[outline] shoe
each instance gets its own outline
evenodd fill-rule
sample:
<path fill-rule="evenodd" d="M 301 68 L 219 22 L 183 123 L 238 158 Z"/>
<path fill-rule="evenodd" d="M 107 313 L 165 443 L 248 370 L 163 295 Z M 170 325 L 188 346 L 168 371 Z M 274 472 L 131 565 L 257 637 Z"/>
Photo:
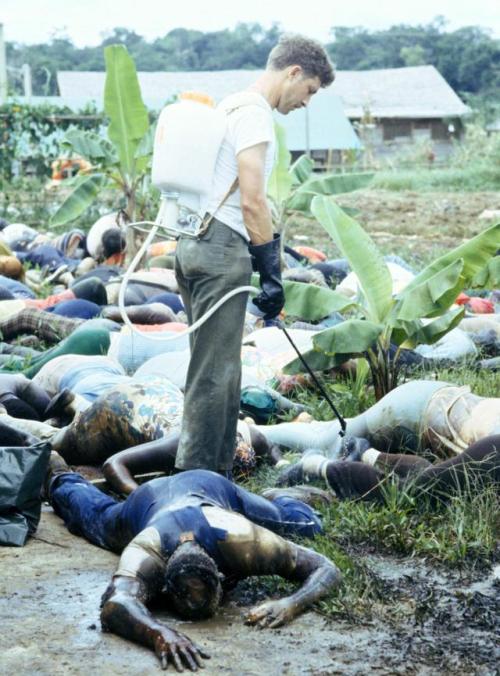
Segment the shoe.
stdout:
<path fill-rule="evenodd" d="M 63 273 L 67 272 L 69 268 L 67 264 L 63 264 L 57 268 L 53 273 L 48 275 L 45 277 L 45 281 L 49 283 L 55 283 Z"/>
<path fill-rule="evenodd" d="M 55 451 L 51 451 L 47 471 L 42 488 L 41 495 L 42 499 L 45 500 L 50 501 L 50 492 L 53 481 L 58 476 L 72 471 L 63 458 Z"/>
<path fill-rule="evenodd" d="M 0 446 L 27 447 L 39 443 L 40 439 L 29 433 L 21 431 L 8 424 L 8 422 L 0 421 Z"/>

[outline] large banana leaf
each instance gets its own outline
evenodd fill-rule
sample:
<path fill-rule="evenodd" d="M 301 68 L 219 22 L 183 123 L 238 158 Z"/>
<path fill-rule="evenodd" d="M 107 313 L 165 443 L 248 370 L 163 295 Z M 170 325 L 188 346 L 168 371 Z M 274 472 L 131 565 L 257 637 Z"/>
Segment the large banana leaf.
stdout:
<path fill-rule="evenodd" d="M 366 187 L 373 178 L 374 173 L 357 173 L 331 174 L 320 177 L 313 177 L 301 185 L 290 199 L 287 205 L 289 209 L 307 212 L 310 210 L 312 199 L 317 195 L 331 195 L 347 193 Z"/>
<path fill-rule="evenodd" d="M 154 147 L 154 142 L 156 127 L 156 125 L 152 125 L 141 139 L 136 149 L 135 154 L 135 158 L 150 157 L 152 156 Z"/>
<path fill-rule="evenodd" d="M 303 357 L 312 371 L 325 371 L 339 366 L 346 361 L 347 361 L 354 355 L 346 354 L 327 356 L 325 353 L 312 349 L 303 354 Z M 285 374 L 292 375 L 300 374 L 306 372 L 301 360 L 297 357 L 290 362 L 282 369 Z"/>
<path fill-rule="evenodd" d="M 108 136 L 118 150 L 121 170 L 124 175 L 129 177 L 133 176 L 135 167 L 135 154 L 140 141 L 146 133 L 149 127 L 148 112 L 142 100 L 140 89 L 134 62 L 123 45 L 110 45 L 105 48 L 106 76 L 104 98 L 104 108 L 111 121 L 108 130 Z"/>
<path fill-rule="evenodd" d="M 356 273 L 366 301 L 370 319 L 377 323 L 382 323 L 386 318 L 393 304 L 392 295 L 392 280 L 389 270 L 378 249 L 370 237 L 355 220 L 346 215 L 331 198 L 316 196 L 312 203 L 312 211 L 314 215 L 332 238 L 344 257 L 348 260 L 352 270 Z"/>
<path fill-rule="evenodd" d="M 346 321 L 333 327 L 317 333 L 313 339 L 313 348 L 302 355 L 312 371 L 321 371 L 336 367 L 353 357 L 357 356 L 373 346 L 384 327 L 368 322 L 354 319 Z M 306 371 L 300 359 L 296 358 L 289 362 L 283 370 L 287 374 L 293 375 Z"/>
<path fill-rule="evenodd" d="M 60 226 L 74 220 L 82 214 L 95 200 L 107 181 L 107 177 L 104 174 L 96 173 L 95 174 L 82 176 L 80 180 L 76 182 L 75 188 L 68 196 L 57 210 L 50 220 L 50 226 L 55 227 Z"/>
<path fill-rule="evenodd" d="M 284 128 L 275 122 L 275 129 L 277 144 L 277 155 L 273 170 L 269 179 L 267 189 L 267 193 L 279 210 L 282 205 L 289 197 L 292 187 L 293 179 L 290 171 L 291 155 L 287 148 Z"/>
<path fill-rule="evenodd" d="M 302 184 L 307 181 L 310 177 L 312 173 L 314 166 L 314 161 L 307 155 L 303 154 L 296 160 L 290 168 L 290 172 L 292 175 L 294 185 L 298 185 Z"/>
<path fill-rule="evenodd" d="M 313 342 L 314 347 L 329 356 L 343 354 L 355 354 L 364 352 L 373 345 L 383 330 L 383 326 L 372 322 L 356 319 L 351 319 L 319 332 L 314 335 Z"/>
<path fill-rule="evenodd" d="M 482 271 L 490 259 L 500 247 L 500 223 L 492 226 L 468 241 L 442 256 L 429 265 L 412 280 L 405 289 L 402 295 L 406 294 L 416 287 L 459 259 L 463 259 L 464 264 L 461 275 L 462 281 L 462 288 L 471 283 L 475 276 Z"/>
<path fill-rule="evenodd" d="M 481 288 L 493 289 L 500 288 L 500 255 L 497 255 L 489 260 L 487 266 L 475 276 L 471 283 L 471 287 L 476 288 L 480 287 Z"/>
<path fill-rule="evenodd" d="M 420 322 L 415 322 L 415 326 L 412 334 L 408 336 L 407 340 L 402 343 L 402 347 L 410 349 L 421 343 L 427 344 L 431 344 L 436 342 L 452 329 L 456 327 L 460 322 L 464 315 L 465 307 L 456 307 L 443 314 L 431 322 L 424 325 Z"/>
<path fill-rule="evenodd" d="M 311 284 L 284 280 L 283 284 L 286 302 L 284 308 L 287 315 L 298 317 L 307 321 L 316 321 L 325 318 L 335 311 L 340 312 L 352 305 L 352 301 L 341 294 L 330 289 L 324 288 Z"/>
<path fill-rule="evenodd" d="M 458 259 L 409 291 L 404 290 L 401 294 L 401 300 L 396 305 L 392 314 L 400 321 L 411 321 L 440 314 L 452 305 L 463 287 L 461 275 L 464 265 L 463 259 Z"/>
<path fill-rule="evenodd" d="M 91 162 L 104 160 L 110 163 L 118 162 L 118 155 L 111 143 L 94 132 L 85 131 L 77 129 L 69 129 L 62 142 L 63 147 L 70 147 L 74 153 L 90 160 Z"/>

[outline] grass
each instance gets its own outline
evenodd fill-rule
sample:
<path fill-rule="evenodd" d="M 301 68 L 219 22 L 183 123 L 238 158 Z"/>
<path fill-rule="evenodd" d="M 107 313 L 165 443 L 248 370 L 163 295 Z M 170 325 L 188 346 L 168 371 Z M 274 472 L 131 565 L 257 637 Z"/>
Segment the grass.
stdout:
<path fill-rule="evenodd" d="M 394 595 L 385 581 L 371 569 L 369 556 L 410 558 L 418 564 L 470 569 L 490 563 L 498 554 L 500 499 L 492 489 L 478 491 L 473 496 L 459 495 L 437 506 L 424 499 L 416 501 L 409 492 L 399 490 L 389 480 L 385 486 L 384 504 L 373 504 L 352 500 L 336 502 L 323 510 L 325 533 L 311 542 L 304 543 L 332 559 L 342 571 L 343 585 L 318 605 L 318 611 L 329 617 L 338 616 L 366 622 L 375 612 L 382 616 L 394 603 Z M 463 214 L 464 206 L 451 212 L 449 223 L 435 218 L 442 215 L 441 197 L 435 203 L 432 191 L 498 190 L 500 186 L 500 168 L 475 163 L 466 169 L 423 169 L 380 172 L 363 198 L 366 202 L 364 210 L 367 228 L 385 254 L 397 253 L 419 269 L 450 247 L 448 240 L 472 236 L 477 228 L 469 214 L 485 208 L 482 203 Z M 53 197 L 44 193 L 41 185 L 26 185 L 0 195 L 0 213 L 12 220 L 23 212 L 25 220 L 35 226 L 45 226 Z M 353 417 L 375 403 L 373 392 L 360 378 L 325 383 L 329 393 L 344 416 Z M 471 387 L 480 396 L 497 396 L 500 391 L 500 374 L 472 370 L 464 367 L 428 373 L 413 373 L 412 378 L 433 378 Z M 290 227 L 290 235 L 308 233 L 311 246 L 317 246 L 333 257 L 339 256 L 326 233 L 306 219 L 298 218 L 296 225 Z M 314 390 L 302 389 L 293 396 L 309 407 L 316 420 L 329 420 L 334 416 L 325 401 Z M 261 468 L 246 484 L 249 489 L 259 492 L 275 483 L 278 472 L 267 466 Z M 274 576 L 263 583 L 266 593 L 282 592 L 290 587 Z M 381 188 L 394 192 L 390 202 L 385 202 L 387 194 L 381 196 L 374 193 Z M 429 191 L 416 197 L 397 194 L 401 191 Z M 374 214 L 371 206 L 382 197 L 380 215 Z M 360 194 L 352 194 L 351 206 L 358 206 Z M 404 222 L 404 207 L 412 212 Z M 459 214 L 466 225 L 456 224 Z M 89 213 L 85 226 L 92 223 Z"/>
<path fill-rule="evenodd" d="M 489 565 L 498 555 L 498 539 L 500 531 L 500 497 L 495 487 L 472 489 L 465 494 L 455 495 L 445 503 L 433 504 L 424 495 L 416 499 L 411 491 L 399 489 L 391 479 L 384 484 L 384 503 L 370 503 L 357 500 L 336 501 L 326 508 L 322 508 L 324 534 L 305 544 L 334 561 L 343 574 L 343 584 L 318 606 L 318 610 L 328 617 L 342 617 L 351 621 L 367 621 L 375 611 L 380 616 L 387 612 L 394 599 L 390 589 L 384 581 L 370 569 L 367 555 L 412 558 L 423 565 L 470 570 Z M 498 396 L 500 389 L 500 373 L 476 372 L 463 367 L 456 369 L 439 370 L 432 374 L 433 378 L 471 387 L 480 396 Z M 352 417 L 375 403 L 371 388 L 358 388 L 357 397 L 353 392 L 352 382 L 330 383 L 326 387 L 344 416 Z M 296 395 L 297 400 L 308 405 L 317 420 L 330 420 L 334 414 L 316 392 L 302 389 Z M 274 484 L 279 472 L 267 466 L 262 468 L 245 484 L 249 489 L 258 492 Z M 267 593 L 283 593 L 284 589 L 274 577 L 267 582 Z M 429 373 L 414 373 L 414 378 L 429 378 Z M 291 454 L 287 456 L 290 460 L 298 459 L 298 455 Z"/>
<path fill-rule="evenodd" d="M 401 169 L 377 172 L 370 187 L 372 189 L 383 189 L 397 191 L 405 190 L 416 191 L 471 191 L 494 191 L 500 189 L 500 166 L 489 164 L 476 163 L 467 168 L 439 168 Z"/>

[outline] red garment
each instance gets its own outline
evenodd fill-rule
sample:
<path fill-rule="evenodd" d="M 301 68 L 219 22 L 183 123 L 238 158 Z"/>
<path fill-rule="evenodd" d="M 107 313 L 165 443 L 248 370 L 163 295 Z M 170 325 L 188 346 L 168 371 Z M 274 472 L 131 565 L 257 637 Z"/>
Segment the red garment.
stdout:
<path fill-rule="evenodd" d="M 44 310 L 66 300 L 72 300 L 76 297 L 73 291 L 68 289 L 58 294 L 52 295 L 45 298 L 33 299 L 26 299 L 25 301 L 26 307 L 32 307 L 36 308 L 40 310 Z"/>
<path fill-rule="evenodd" d="M 295 246 L 294 249 L 300 254 L 306 257 L 312 263 L 323 262 L 327 260 L 327 256 L 322 252 L 318 250 L 308 246 Z"/>
<path fill-rule="evenodd" d="M 489 300 L 477 297 L 470 297 L 466 294 L 462 292 L 458 297 L 455 302 L 459 305 L 465 305 L 467 309 L 471 312 L 478 314 L 495 314 L 495 308 L 493 302 L 489 301 Z"/>

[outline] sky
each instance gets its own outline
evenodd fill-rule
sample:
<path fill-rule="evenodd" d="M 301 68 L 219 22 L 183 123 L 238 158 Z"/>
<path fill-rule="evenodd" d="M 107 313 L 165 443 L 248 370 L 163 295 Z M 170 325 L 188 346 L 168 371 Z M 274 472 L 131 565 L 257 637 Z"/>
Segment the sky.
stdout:
<path fill-rule="evenodd" d="M 115 27 L 124 27 L 132 30 L 149 40 L 162 36 L 174 28 L 183 27 L 206 32 L 234 27 L 238 22 L 257 22 L 267 28 L 277 21 L 285 31 L 299 32 L 324 42 L 328 40 L 331 26 L 362 26 L 371 30 L 383 29 L 395 24 L 426 24 L 439 14 L 448 20 L 447 30 L 452 30 L 469 25 L 477 25 L 491 30 L 493 36 L 500 37 L 500 0 L 475 0 L 469 3 L 456 0 L 420 0 L 413 2 L 406 0 L 342 0 L 248 0 L 244 3 L 233 0 L 188 0 L 184 2 L 168 2 L 157 0 L 0 0 L 0 23 L 4 23 L 4 37 L 6 41 L 28 44 L 48 42 L 54 35 L 69 37 L 77 47 L 96 46 Z"/>

